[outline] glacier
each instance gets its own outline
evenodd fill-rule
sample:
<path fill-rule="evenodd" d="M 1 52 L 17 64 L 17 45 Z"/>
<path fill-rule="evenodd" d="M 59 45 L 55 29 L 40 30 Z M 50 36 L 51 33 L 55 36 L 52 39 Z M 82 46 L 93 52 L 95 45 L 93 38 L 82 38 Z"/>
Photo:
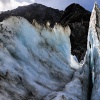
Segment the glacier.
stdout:
<path fill-rule="evenodd" d="M 91 15 L 89 28 L 88 35 L 87 49 L 86 54 L 84 58 L 83 63 L 78 62 L 77 58 L 75 56 L 71 54 L 71 48 L 70 37 L 71 31 L 69 26 L 63 27 L 60 25 L 56 23 L 53 28 L 50 27 L 50 23 L 48 22 L 47 21 L 46 25 L 41 25 L 34 20 L 33 21 L 31 25 L 26 19 L 18 16 L 12 16 L 6 19 L 2 22 L 0 24 L 0 100 L 99 100 L 100 96 L 100 84 L 99 86 L 100 80 L 100 67 L 99 69 L 100 63 L 100 45 L 99 41 L 100 35 L 99 37 L 100 31 L 100 10 L 96 3 L 95 4 Z"/>
<path fill-rule="evenodd" d="M 92 89 L 91 100 L 99 100 L 100 96 L 100 84 L 99 86 L 100 82 L 100 10 L 96 2 L 95 4 L 91 15 L 90 22 L 88 36 L 88 48 L 87 53 L 88 51 L 87 55 L 91 58 L 89 60 L 91 72 L 92 80 L 93 87 Z"/>
<path fill-rule="evenodd" d="M 37 22 L 33 21 L 33 24 L 30 24 L 26 19 L 19 17 L 11 17 L 7 19 L 0 23 L 0 72 L 1 80 L 0 84 L 3 89 L 0 89 L 1 92 L 0 97 L 1 97 L 7 100 L 7 98 L 19 100 L 32 98 L 32 100 L 39 99 L 43 98 L 46 95 L 52 92 L 53 91 L 59 91 L 66 83 L 70 81 L 73 75 L 74 71 L 80 67 L 78 63 L 71 54 L 71 48 L 69 36 L 70 36 L 70 28 L 67 26 L 63 28 L 63 27 L 57 24 L 52 28 L 49 27 L 49 23 L 48 22 L 46 26 L 39 25 Z M 30 95 L 30 97 L 26 96 Z"/>

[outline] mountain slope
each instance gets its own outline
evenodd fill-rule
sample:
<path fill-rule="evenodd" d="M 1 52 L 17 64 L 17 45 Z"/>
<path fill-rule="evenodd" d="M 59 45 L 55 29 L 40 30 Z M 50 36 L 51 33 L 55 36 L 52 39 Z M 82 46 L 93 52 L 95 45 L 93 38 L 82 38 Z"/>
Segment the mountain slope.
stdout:
<path fill-rule="evenodd" d="M 69 5 L 65 10 L 63 16 L 61 18 L 61 24 L 66 25 L 69 23 L 81 22 L 84 21 L 82 22 L 86 21 L 89 21 L 90 19 L 90 12 L 88 11 L 84 8 L 78 4 L 72 3 L 74 4 Z"/>
<path fill-rule="evenodd" d="M 19 7 L 13 10 L 4 12 L 1 14 L 0 15 L 0 21 L 2 21 L 6 18 L 10 17 L 11 16 L 19 16 L 23 17 L 28 20 L 28 21 L 32 23 L 33 22 L 33 18 L 34 19 L 38 22 L 42 24 L 44 24 L 48 21 L 50 21 L 52 25 L 54 25 L 56 21 L 57 23 L 60 19 L 63 13 L 63 11 L 59 11 L 58 9 L 54 9 L 49 7 L 47 7 L 43 5 L 34 3 L 34 4 L 29 5 L 27 6 Z"/>

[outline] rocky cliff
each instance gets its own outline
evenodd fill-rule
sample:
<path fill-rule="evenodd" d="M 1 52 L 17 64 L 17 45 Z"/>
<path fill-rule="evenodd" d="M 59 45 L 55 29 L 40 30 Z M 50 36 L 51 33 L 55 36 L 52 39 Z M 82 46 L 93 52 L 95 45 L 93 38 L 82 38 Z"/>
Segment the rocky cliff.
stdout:
<path fill-rule="evenodd" d="M 63 15 L 62 16 L 60 20 L 60 23 L 64 26 L 69 25 L 71 29 L 72 32 L 71 33 L 70 39 L 71 39 L 72 50 L 72 54 L 77 56 L 77 57 L 79 61 L 83 59 L 84 58 L 87 46 L 87 36 L 89 24 L 90 16 L 91 15 L 89 11 L 88 11 L 78 4 L 74 4 L 76 3 L 69 5 L 65 10 Z"/>

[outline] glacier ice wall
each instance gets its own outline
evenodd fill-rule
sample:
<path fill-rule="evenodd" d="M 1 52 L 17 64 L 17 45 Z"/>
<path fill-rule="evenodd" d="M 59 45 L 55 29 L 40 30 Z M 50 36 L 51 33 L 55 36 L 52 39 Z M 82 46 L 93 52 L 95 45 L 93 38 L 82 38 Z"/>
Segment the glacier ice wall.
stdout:
<path fill-rule="evenodd" d="M 43 98 L 47 95 L 53 92 L 62 91 L 65 86 L 68 82 L 70 82 L 76 69 L 79 69 L 79 65 L 78 63 L 71 54 L 71 48 L 69 36 L 70 36 L 70 29 L 68 26 L 64 27 L 64 28 L 57 24 L 52 28 L 49 27 L 49 23 L 48 22 L 46 26 L 42 26 L 35 22 L 34 21 L 32 26 L 28 21 L 23 18 L 19 17 L 11 17 L 7 19 L 0 23 L 0 99 L 3 100 L 39 100 Z"/>
<path fill-rule="evenodd" d="M 92 13 L 90 20 L 90 23 L 88 37 L 88 47 L 87 54 L 89 58 L 89 63 L 90 67 L 89 65 L 91 72 L 93 88 L 92 89 L 91 100 L 100 100 L 100 10 L 97 4 L 95 3 Z"/>

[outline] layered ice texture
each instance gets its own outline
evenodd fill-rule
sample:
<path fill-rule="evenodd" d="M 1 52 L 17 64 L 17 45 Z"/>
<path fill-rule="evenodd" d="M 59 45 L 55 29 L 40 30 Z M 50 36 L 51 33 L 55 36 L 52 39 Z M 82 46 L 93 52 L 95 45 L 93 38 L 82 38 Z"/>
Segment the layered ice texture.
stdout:
<path fill-rule="evenodd" d="M 11 17 L 6 19 L 2 22 L 0 24 L 0 100 L 90 100 L 88 99 L 95 100 L 99 100 L 100 96 L 100 41 L 100 35 L 99 37 L 100 31 L 100 11 L 96 4 L 95 3 L 90 20 L 90 24 L 89 28 L 88 37 L 87 50 L 86 54 L 84 58 L 84 63 L 80 64 L 75 56 L 71 55 L 70 33 L 71 33 L 69 26 L 63 27 L 58 24 L 57 24 L 52 28 L 51 29 L 50 24 L 51 23 L 47 22 L 46 26 L 41 25 L 39 24 L 34 20 L 32 24 L 31 24 L 25 19 L 21 17 Z"/>
<path fill-rule="evenodd" d="M 70 81 L 72 77 L 75 70 L 79 68 L 79 64 L 78 63 L 71 54 L 71 48 L 69 36 L 70 36 L 70 28 L 67 26 L 63 28 L 63 27 L 57 24 L 52 28 L 49 27 L 49 23 L 45 26 L 40 25 L 34 21 L 33 20 L 33 25 L 29 23 L 26 19 L 19 17 L 11 17 L 7 19 L 0 23 L 0 87 L 1 85 L 0 92 L 0 99 L 3 100 L 32 100 L 39 100 L 43 98 L 48 94 L 53 92 L 56 91 L 62 90 L 66 83 Z"/>

